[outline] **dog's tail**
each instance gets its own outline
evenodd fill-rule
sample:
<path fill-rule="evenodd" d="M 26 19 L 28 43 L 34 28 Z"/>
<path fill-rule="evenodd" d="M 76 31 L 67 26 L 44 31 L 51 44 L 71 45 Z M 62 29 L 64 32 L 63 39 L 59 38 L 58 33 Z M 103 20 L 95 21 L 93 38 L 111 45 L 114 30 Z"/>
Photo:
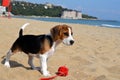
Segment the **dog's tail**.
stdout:
<path fill-rule="evenodd" d="M 31 24 L 29 23 L 25 23 L 21 28 L 19 32 L 19 37 L 22 36 L 23 36 L 23 31 L 27 25 Z"/>

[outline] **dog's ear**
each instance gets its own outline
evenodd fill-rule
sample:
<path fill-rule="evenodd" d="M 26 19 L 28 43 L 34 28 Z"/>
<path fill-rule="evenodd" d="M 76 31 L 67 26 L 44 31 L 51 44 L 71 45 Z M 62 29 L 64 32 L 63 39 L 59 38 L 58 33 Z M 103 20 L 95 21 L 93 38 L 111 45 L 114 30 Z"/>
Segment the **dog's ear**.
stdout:
<path fill-rule="evenodd" d="M 61 32 L 61 28 L 60 25 L 58 25 L 54 27 L 50 30 L 52 37 L 54 40 L 55 41 L 59 39 L 60 39 Z"/>

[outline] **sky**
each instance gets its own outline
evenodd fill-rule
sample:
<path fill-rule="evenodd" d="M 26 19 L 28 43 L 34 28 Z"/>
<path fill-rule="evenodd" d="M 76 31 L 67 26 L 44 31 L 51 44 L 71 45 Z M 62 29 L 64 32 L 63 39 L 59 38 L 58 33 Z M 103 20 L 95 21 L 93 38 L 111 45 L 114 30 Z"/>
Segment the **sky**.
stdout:
<path fill-rule="evenodd" d="M 120 0 L 27 0 L 25 1 L 29 1 L 31 2 L 44 4 L 44 3 L 48 2 L 53 4 L 63 6 L 61 7 L 77 10 L 82 12 L 82 13 L 97 17 L 99 18 L 97 19 L 112 20 L 119 20 L 120 22 Z"/>

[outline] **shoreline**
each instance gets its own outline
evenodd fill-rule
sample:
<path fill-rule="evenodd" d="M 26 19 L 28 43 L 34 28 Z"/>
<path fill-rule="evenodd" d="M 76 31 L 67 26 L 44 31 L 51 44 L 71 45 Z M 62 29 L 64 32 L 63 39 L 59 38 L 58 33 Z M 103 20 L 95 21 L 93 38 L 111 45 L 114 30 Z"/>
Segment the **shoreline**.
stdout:
<path fill-rule="evenodd" d="M 34 16 L 17 16 L 13 18 L 23 18 L 35 20 L 41 21 L 54 22 L 67 23 L 78 24 L 85 25 L 94 26 L 103 27 L 116 28 L 120 28 L 120 22 L 119 21 L 109 20 L 98 20 L 84 19 L 67 19 L 56 17 L 46 17 L 38 16 L 40 17 Z M 110 24 L 113 23 L 115 24 Z"/>

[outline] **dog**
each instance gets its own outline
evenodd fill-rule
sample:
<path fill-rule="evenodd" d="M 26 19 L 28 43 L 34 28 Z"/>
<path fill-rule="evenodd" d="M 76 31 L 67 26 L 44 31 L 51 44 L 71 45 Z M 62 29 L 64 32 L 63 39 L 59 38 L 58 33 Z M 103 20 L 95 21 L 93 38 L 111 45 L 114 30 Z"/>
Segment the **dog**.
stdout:
<path fill-rule="evenodd" d="M 10 67 L 10 65 L 9 61 L 11 56 L 16 53 L 20 51 L 26 53 L 28 56 L 28 63 L 32 69 L 36 70 L 38 68 L 34 67 L 33 62 L 33 58 L 36 57 L 40 59 L 40 62 L 41 66 L 40 70 L 44 76 L 50 76 L 50 74 L 48 70 L 47 69 L 47 61 L 49 56 L 53 55 L 54 52 L 56 47 L 61 43 L 64 42 L 62 43 L 66 45 L 70 46 L 68 45 L 73 45 L 74 43 L 72 28 L 69 26 L 64 24 L 62 25 L 57 25 L 51 29 L 50 30 L 50 34 L 33 35 L 23 35 L 23 31 L 26 26 L 30 24 L 29 23 L 25 23 L 27 24 L 24 24 L 21 28 L 19 32 L 19 36 L 13 44 L 9 51 L 8 52 L 6 56 L 4 65 L 7 67 Z"/>

